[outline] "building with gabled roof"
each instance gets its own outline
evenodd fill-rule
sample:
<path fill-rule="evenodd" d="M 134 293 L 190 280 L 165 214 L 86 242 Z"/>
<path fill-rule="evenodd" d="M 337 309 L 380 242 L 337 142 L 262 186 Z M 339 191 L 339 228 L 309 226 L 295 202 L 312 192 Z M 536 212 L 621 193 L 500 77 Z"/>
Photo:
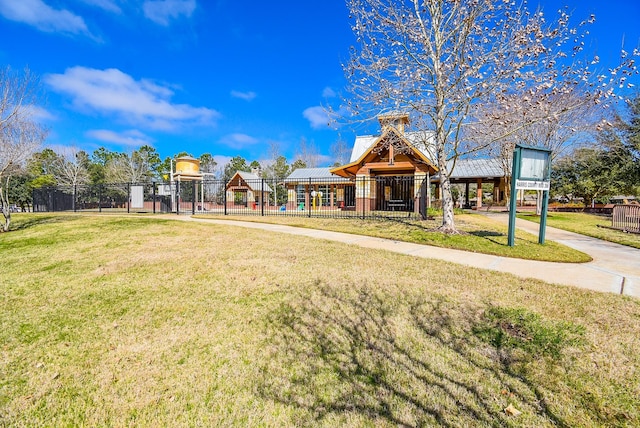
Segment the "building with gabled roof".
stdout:
<path fill-rule="evenodd" d="M 250 206 L 256 208 L 268 202 L 269 194 L 273 191 L 268 183 L 253 173 L 238 170 L 226 184 L 227 200 L 227 204 L 231 204 L 237 206 Z"/>
<path fill-rule="evenodd" d="M 439 173 L 435 159 L 433 131 L 404 131 L 410 119 L 406 113 L 393 113 L 377 117 L 381 126 L 381 135 L 356 136 L 349 163 L 333 168 L 305 168 L 296 170 L 287 178 L 288 200 L 301 209 L 309 206 L 310 193 L 323 195 L 322 206 L 363 211 L 403 211 L 419 213 L 426 209 L 431 199 L 431 184 L 435 184 L 435 199 L 439 199 Z M 493 201 L 503 201 L 505 186 L 505 175 L 500 159 L 459 159 L 448 163 L 451 184 L 463 184 L 465 188 L 463 206 L 471 206 L 470 185 L 475 185 L 477 190 L 476 206 L 482 206 L 482 184 L 488 182 L 494 185 Z"/>
<path fill-rule="evenodd" d="M 406 113 L 394 113 L 378 117 L 382 131 L 380 136 L 365 136 L 357 138 L 353 148 L 350 163 L 331 169 L 331 173 L 343 177 L 353 179 L 355 183 L 355 210 L 385 210 L 396 209 L 416 212 L 423 211 L 429 200 L 430 177 L 436 174 L 438 170 L 429 153 L 433 143 L 433 134 L 429 132 L 419 132 L 405 133 L 405 126 L 410 122 Z"/>

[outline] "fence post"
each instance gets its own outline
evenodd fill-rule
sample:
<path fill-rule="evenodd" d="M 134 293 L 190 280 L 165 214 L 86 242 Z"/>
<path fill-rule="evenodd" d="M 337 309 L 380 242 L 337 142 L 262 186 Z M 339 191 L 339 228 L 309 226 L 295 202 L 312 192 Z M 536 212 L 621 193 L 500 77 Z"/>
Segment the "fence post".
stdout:
<path fill-rule="evenodd" d="M 221 179 L 221 184 L 223 187 L 223 198 L 224 210 L 224 214 L 225 216 L 228 215 L 227 212 L 227 193 L 226 186 L 223 179 L 222 181 Z"/>
<path fill-rule="evenodd" d="M 99 184 L 98 187 L 98 205 L 99 211 L 101 214 L 102 206 L 102 184 Z"/>
<path fill-rule="evenodd" d="M 127 202 L 127 213 L 130 213 L 131 192 L 131 184 L 129 183 L 127 183 L 127 195 L 128 193 Z"/>
<path fill-rule="evenodd" d="M 428 216 L 427 207 L 427 203 L 428 193 L 427 189 L 428 183 L 428 179 L 425 177 L 422 182 L 420 189 L 420 205 L 419 210 L 422 220 L 426 220 Z"/>
<path fill-rule="evenodd" d="M 153 203 L 153 212 L 155 215 L 156 211 L 156 183 L 154 182 L 152 182 Z"/>
<path fill-rule="evenodd" d="M 308 181 L 309 181 L 307 191 L 307 198 L 306 198 L 309 202 L 308 206 L 306 207 L 308 211 L 308 216 L 310 219 L 311 215 L 311 207 L 313 206 L 312 197 L 312 190 L 311 178 L 309 178 Z"/>
<path fill-rule="evenodd" d="M 366 203 L 365 202 L 369 199 L 364 197 L 368 194 L 367 193 L 365 187 L 366 185 L 370 186 L 371 182 L 367 183 L 367 177 L 362 176 L 362 188 L 361 186 L 362 191 L 362 198 L 361 196 L 362 204 L 362 217 L 363 221 L 366 217 L 365 216 L 365 207 Z M 371 180 L 371 176 L 368 176 L 369 180 Z M 357 182 L 357 177 L 356 180 Z"/>
<path fill-rule="evenodd" d="M 196 181 L 194 180 L 192 180 L 192 215 L 195 215 L 196 195 Z"/>
<path fill-rule="evenodd" d="M 181 196 L 180 191 L 181 193 L 181 182 L 182 181 L 178 180 L 175 185 L 176 187 L 175 197 L 176 203 L 176 214 L 178 215 L 180 214 Z"/>
<path fill-rule="evenodd" d="M 261 180 L 261 196 L 260 200 L 261 204 L 261 216 L 263 216 L 265 215 L 264 210 L 264 188 L 264 184 L 265 180 L 263 177 Z"/>

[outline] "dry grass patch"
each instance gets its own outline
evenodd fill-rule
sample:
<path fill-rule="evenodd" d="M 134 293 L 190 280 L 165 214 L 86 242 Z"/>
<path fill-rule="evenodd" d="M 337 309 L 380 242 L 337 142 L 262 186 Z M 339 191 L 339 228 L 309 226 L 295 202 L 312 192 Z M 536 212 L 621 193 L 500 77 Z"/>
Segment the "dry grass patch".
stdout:
<path fill-rule="evenodd" d="M 20 229 L 0 236 L 0 350 L 0 424 L 11 426 L 414 426 L 637 426 L 640 358 L 640 303 L 633 299 L 547 284 L 447 263 L 299 237 L 210 224 L 163 221 L 159 219 L 69 216 L 15 216 Z M 509 403 L 524 413 L 516 417 L 504 412 Z"/>

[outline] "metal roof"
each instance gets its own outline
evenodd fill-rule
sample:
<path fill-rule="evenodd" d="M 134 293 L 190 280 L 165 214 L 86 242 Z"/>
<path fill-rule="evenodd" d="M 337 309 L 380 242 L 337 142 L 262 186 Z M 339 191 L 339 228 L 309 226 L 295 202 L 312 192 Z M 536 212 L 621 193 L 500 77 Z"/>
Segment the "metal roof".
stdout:
<path fill-rule="evenodd" d="M 406 132 L 403 136 L 419 151 L 428 159 L 433 163 L 435 158 L 433 154 L 434 138 L 434 133 L 430 131 L 425 131 L 423 132 L 417 131 Z M 357 161 L 380 137 L 382 135 L 365 135 L 363 136 L 356 136 L 349 163 Z"/>
<path fill-rule="evenodd" d="M 450 176 L 451 179 L 480 178 L 495 178 L 504 177 L 505 174 L 500 159 L 494 158 L 487 159 L 458 159 Z M 453 162 L 449 160 L 448 167 L 451 168 Z"/>
<path fill-rule="evenodd" d="M 349 180 L 338 176 L 331 173 L 329 167 L 323 167 L 321 168 L 300 168 L 293 171 L 287 178 L 287 182 L 308 180 L 310 179 L 317 183 L 322 180 L 326 180 L 332 183 L 343 182 L 349 182 Z"/>
<path fill-rule="evenodd" d="M 253 173 L 242 171 L 237 171 L 236 174 L 240 176 L 247 184 L 247 186 L 251 188 L 251 190 L 256 191 L 272 192 L 271 188 L 266 181 L 262 182 L 264 180 Z M 253 187 L 257 186 L 258 188 Z"/>

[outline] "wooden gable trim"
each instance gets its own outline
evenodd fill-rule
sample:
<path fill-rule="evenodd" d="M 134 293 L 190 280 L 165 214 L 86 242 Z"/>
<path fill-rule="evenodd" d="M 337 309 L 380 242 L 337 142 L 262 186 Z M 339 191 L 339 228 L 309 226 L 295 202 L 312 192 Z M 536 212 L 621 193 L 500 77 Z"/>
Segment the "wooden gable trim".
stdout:
<path fill-rule="evenodd" d="M 409 147 L 415 157 L 421 160 L 429 167 L 430 167 L 437 173 L 438 169 L 426 156 L 416 149 L 414 145 L 398 131 L 392 127 L 387 127 L 380 137 L 378 137 L 372 145 L 362 154 L 358 160 L 345 165 L 330 170 L 331 173 L 347 178 L 355 176 L 359 170 L 363 168 L 364 165 L 370 163 L 380 155 L 372 152 L 384 139 L 388 137 L 390 133 L 394 133 L 401 141 Z M 385 166 L 396 169 L 399 167 L 392 163 L 386 163 Z M 393 155 L 393 147 L 390 147 L 390 162 Z M 376 166 L 382 166 L 382 162 L 375 162 Z M 369 164 L 366 169 L 370 169 Z M 421 170 L 423 168 L 415 168 Z"/>
<path fill-rule="evenodd" d="M 239 173 L 240 172 L 236 172 L 229 181 L 226 186 L 226 190 L 237 190 L 241 188 L 245 188 L 251 190 L 250 186 L 246 183 Z"/>

